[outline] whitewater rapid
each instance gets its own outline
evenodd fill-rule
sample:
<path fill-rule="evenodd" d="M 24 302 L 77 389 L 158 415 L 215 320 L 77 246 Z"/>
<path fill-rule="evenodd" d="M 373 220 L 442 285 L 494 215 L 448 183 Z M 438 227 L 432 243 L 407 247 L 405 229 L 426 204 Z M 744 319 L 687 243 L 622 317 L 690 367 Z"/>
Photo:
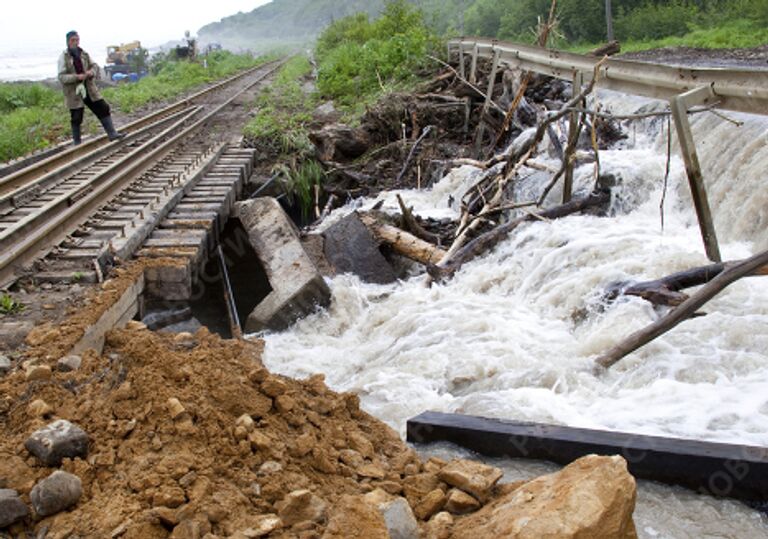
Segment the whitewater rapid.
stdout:
<path fill-rule="evenodd" d="M 594 374 L 593 358 L 627 336 L 657 319 L 663 311 L 634 296 L 607 303 L 602 293 L 614 282 L 650 280 L 707 263 L 681 159 L 672 154 L 666 187 L 666 119 L 624 123 L 628 138 L 616 148 L 600 152 L 601 170 L 620 178 L 608 217 L 581 215 L 522 225 L 493 251 L 468 264 L 447 283 L 425 287 L 423 274 L 389 285 L 370 285 L 348 274 L 329 279 L 334 299 L 329 309 L 303 319 L 285 332 L 266 334 L 265 362 L 270 369 L 298 378 L 322 371 L 332 389 L 359 393 L 364 409 L 403 432 L 406 419 L 429 410 L 764 446 L 768 445 L 768 280 L 758 277 L 737 281 L 701 309 L 708 315 L 691 319 L 627 357 L 603 375 Z M 768 191 L 764 186 L 764 171 L 768 169 L 768 120 L 757 116 L 731 115 L 741 127 L 707 112 L 693 117 L 692 122 L 724 260 L 741 259 L 768 247 Z M 655 485 L 641 487 L 636 517 L 641 537 L 768 537 L 766 518 L 735 502 L 715 500 Z M 421 214 L 442 217 L 455 214 L 448 197 L 458 200 L 481 172 L 469 166 L 453 171 L 430 190 L 398 192 Z M 602 93 L 601 103 L 618 113 L 663 108 L 660 103 Z M 594 182 L 594 164 L 586 163 L 576 169 L 575 189 L 588 192 Z M 520 198 L 539 189 L 548 176 L 536 173 L 517 187 Z M 394 193 L 383 193 L 383 208 L 397 209 Z M 543 150 L 540 161 L 556 165 Z M 711 520 L 709 528 L 695 518 Z M 377 200 L 357 202 L 368 207 Z M 716 524 L 725 517 L 729 526 Z"/>

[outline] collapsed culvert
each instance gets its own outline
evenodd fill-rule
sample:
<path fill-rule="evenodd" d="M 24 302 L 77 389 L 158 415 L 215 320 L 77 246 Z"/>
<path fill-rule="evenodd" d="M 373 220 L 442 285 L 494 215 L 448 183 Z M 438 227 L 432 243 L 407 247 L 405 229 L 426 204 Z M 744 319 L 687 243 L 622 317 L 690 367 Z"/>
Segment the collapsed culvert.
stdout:
<path fill-rule="evenodd" d="M 189 298 L 185 300 L 168 299 L 149 292 L 144 299 L 144 309 L 140 319 L 149 329 L 164 332 L 194 332 L 203 326 L 227 339 L 238 335 L 241 320 L 246 320 L 251 311 L 272 291 L 270 284 L 261 262 L 249 242 L 245 231 L 238 219 L 229 219 L 224 227 L 216 246 L 212 248 L 206 261 L 193 271 L 195 277 L 189 289 Z M 153 290 L 162 289 L 162 283 Z"/>

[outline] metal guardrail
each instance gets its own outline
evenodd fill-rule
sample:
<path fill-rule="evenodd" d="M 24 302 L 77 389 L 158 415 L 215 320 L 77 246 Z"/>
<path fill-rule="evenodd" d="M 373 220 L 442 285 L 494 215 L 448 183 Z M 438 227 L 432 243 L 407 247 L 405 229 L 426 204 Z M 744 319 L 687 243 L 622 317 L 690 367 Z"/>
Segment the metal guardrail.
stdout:
<path fill-rule="evenodd" d="M 647 97 L 668 100 L 680 94 L 705 86 L 711 87 L 713 96 L 701 104 L 715 104 L 718 109 L 768 115 L 768 70 L 682 67 L 608 58 L 599 69 L 599 87 Z M 532 71 L 571 81 L 580 72 L 588 82 L 592 78 L 595 66 L 602 58 L 484 38 L 458 38 L 448 41 L 449 52 L 456 50 L 461 54 L 468 54 L 475 57 L 493 58 L 498 52 L 499 61 L 511 67 Z"/>
<path fill-rule="evenodd" d="M 448 55 L 450 60 L 453 49 L 457 49 L 461 75 L 465 70 L 464 53 L 471 54 L 470 82 L 475 82 L 478 57 L 493 58 L 493 73 L 499 64 L 569 80 L 579 86 L 592 79 L 597 72 L 598 87 L 647 97 L 668 100 L 676 128 L 707 257 L 714 262 L 722 262 L 711 212 L 687 112 L 696 105 L 707 105 L 726 110 L 768 115 L 768 70 L 683 67 L 590 56 L 520 44 L 507 43 L 485 38 L 458 38 L 448 41 Z"/>

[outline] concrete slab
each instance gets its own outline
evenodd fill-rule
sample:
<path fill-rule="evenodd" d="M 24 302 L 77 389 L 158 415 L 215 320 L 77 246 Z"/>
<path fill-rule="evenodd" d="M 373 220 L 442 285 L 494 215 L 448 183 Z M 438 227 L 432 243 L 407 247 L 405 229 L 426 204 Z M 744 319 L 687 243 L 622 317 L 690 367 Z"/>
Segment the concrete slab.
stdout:
<path fill-rule="evenodd" d="M 238 203 L 237 213 L 248 235 L 249 240 L 261 262 L 273 290 L 248 316 L 245 326 L 247 332 L 284 329 L 300 318 L 312 312 L 319 306 L 323 307 L 329 305 L 331 296 L 329 288 L 302 246 L 298 236 L 298 230 L 275 198 L 259 198 Z"/>

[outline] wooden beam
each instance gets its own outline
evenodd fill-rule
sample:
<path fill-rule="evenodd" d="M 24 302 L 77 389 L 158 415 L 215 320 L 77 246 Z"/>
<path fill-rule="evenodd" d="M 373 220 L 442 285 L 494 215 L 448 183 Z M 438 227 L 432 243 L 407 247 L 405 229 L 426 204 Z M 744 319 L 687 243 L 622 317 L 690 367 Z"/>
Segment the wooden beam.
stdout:
<path fill-rule="evenodd" d="M 490 457 L 520 458 L 546 460 L 565 465 L 583 456 L 590 454 L 623 456 L 627 461 L 629 471 L 636 477 L 690 488 L 704 494 L 758 502 L 768 500 L 768 448 L 578 428 L 526 422 L 521 422 L 435 412 L 425 412 L 407 421 L 407 442 L 421 444 L 439 442 L 450 442 Z"/>

